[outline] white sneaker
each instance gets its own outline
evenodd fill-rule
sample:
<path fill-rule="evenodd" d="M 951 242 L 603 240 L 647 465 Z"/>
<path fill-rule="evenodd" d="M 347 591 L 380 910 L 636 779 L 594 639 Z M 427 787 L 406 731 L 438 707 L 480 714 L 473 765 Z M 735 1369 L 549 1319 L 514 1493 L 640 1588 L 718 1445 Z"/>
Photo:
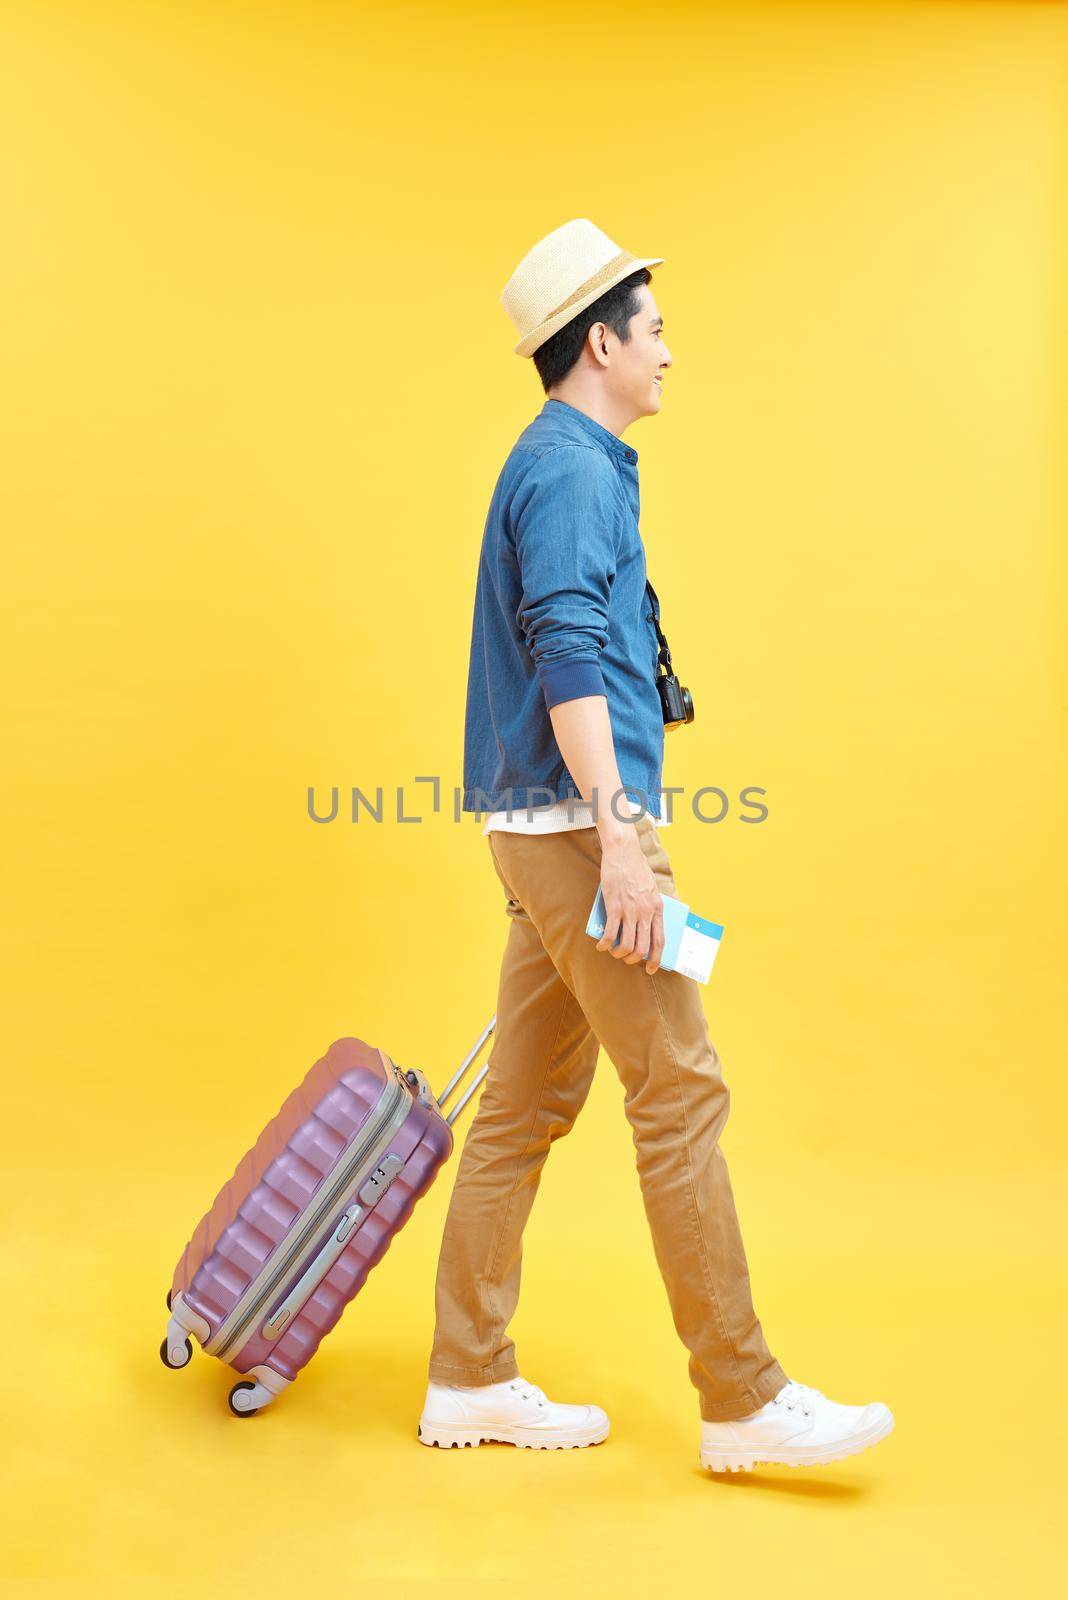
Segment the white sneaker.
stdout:
<path fill-rule="evenodd" d="M 789 1380 L 783 1389 L 759 1410 L 744 1418 L 727 1421 L 705 1421 L 701 1423 L 700 1465 L 713 1471 L 748 1470 L 758 1463 L 774 1463 L 795 1466 L 822 1464 L 857 1453 L 885 1437 L 895 1424 L 888 1406 L 877 1402 L 860 1407 L 833 1403 L 818 1390 Z"/>
<path fill-rule="evenodd" d="M 581 1447 L 602 1442 L 609 1433 L 609 1418 L 597 1405 L 570 1405 L 550 1402 L 539 1388 L 519 1378 L 479 1387 L 453 1387 L 430 1381 L 417 1435 L 424 1444 L 445 1447 L 470 1445 L 477 1446 L 485 1440 L 505 1442 L 528 1448 L 553 1449 Z"/>

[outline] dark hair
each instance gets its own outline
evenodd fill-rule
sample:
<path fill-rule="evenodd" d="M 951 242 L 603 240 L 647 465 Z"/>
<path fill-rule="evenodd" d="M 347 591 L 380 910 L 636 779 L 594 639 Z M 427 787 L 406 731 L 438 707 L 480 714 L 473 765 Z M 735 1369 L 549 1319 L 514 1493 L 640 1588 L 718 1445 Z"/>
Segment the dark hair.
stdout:
<path fill-rule="evenodd" d="M 532 354 L 545 392 L 565 378 L 579 360 L 589 330 L 597 321 L 606 323 L 623 343 L 629 342 L 629 323 L 639 309 L 640 303 L 635 292 L 639 287 L 652 281 L 649 269 L 641 267 L 608 290 L 581 313 L 562 327 Z"/>

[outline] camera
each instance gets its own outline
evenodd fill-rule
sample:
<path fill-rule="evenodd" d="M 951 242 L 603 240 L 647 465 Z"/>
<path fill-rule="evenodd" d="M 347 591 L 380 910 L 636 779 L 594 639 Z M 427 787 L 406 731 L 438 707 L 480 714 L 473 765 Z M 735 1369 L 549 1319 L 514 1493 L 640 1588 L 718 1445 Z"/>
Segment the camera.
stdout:
<path fill-rule="evenodd" d="M 661 702 L 664 725 L 667 730 L 692 722 L 694 718 L 693 699 L 688 688 L 681 685 L 677 676 L 673 674 L 658 673 L 656 683 Z"/>
<path fill-rule="evenodd" d="M 680 684 L 678 677 L 673 673 L 670 650 L 659 621 L 659 603 L 650 583 L 646 579 L 646 587 L 653 609 L 647 614 L 654 627 L 658 643 L 658 654 L 655 681 L 661 703 L 663 720 L 666 731 L 693 722 L 694 718 L 693 698 L 688 688 Z"/>

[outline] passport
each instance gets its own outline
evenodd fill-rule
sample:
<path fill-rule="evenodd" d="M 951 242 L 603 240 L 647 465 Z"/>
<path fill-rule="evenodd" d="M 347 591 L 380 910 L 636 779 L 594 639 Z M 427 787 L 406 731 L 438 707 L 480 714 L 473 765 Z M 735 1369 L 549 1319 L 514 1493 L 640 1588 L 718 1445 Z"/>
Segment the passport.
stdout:
<path fill-rule="evenodd" d="M 724 927 L 692 912 L 688 904 L 661 893 L 664 924 L 664 948 L 660 962 L 661 969 L 678 972 L 701 983 L 707 983 L 724 933 Z M 600 886 L 586 926 L 586 933 L 598 941 L 605 933 L 606 913 L 602 890 Z"/>

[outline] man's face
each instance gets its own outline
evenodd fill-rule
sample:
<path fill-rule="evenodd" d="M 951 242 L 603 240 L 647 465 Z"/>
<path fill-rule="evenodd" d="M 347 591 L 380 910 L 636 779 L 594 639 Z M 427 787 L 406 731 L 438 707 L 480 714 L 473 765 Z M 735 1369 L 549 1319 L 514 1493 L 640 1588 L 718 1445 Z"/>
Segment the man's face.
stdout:
<path fill-rule="evenodd" d="M 650 286 L 646 283 L 636 291 L 640 301 L 639 309 L 629 323 L 630 339 L 623 343 L 606 329 L 606 340 L 611 351 L 611 389 L 620 406 L 635 418 L 658 413 L 661 403 L 661 380 L 673 359 L 663 339 L 663 321 Z"/>

